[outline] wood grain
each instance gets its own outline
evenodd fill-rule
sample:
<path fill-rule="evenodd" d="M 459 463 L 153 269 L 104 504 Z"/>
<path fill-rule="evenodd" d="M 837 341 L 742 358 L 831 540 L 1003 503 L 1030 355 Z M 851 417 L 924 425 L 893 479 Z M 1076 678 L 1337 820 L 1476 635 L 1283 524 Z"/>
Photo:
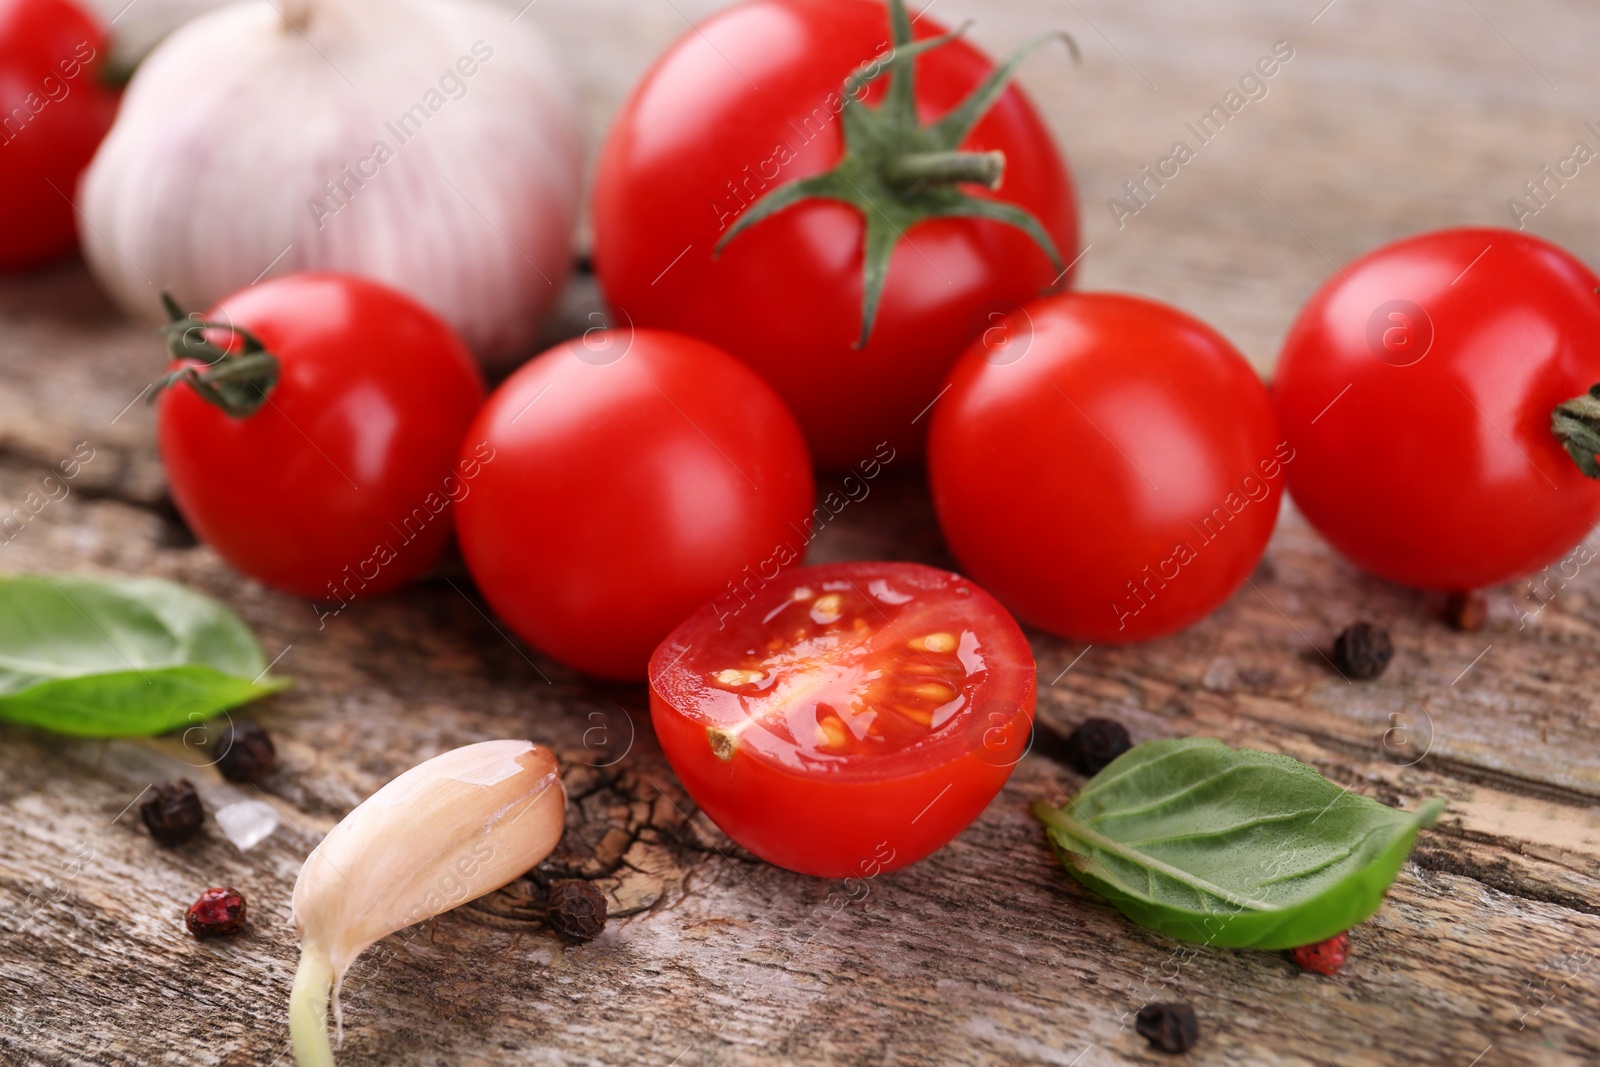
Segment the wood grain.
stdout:
<path fill-rule="evenodd" d="M 561 752 L 574 798 L 563 848 L 528 879 L 379 945 L 349 975 L 344 1064 L 1166 1063 L 1131 1030 L 1131 1014 L 1150 999 L 1189 999 L 1202 1017 L 1196 1064 L 1566 1065 L 1600 1062 L 1600 709 L 1592 680 L 1600 639 L 1600 568 L 1491 591 L 1491 623 L 1476 635 L 1447 630 L 1437 600 L 1364 577 L 1331 553 L 1291 510 L 1251 582 L 1213 617 L 1178 637 L 1130 649 L 1086 648 L 1033 634 L 1042 691 L 1037 742 L 995 804 L 954 843 L 922 864 L 857 885 L 805 879 L 752 860 L 694 811 L 654 746 L 640 689 L 591 685 L 507 640 L 490 623 L 458 562 L 400 595 L 356 604 L 320 629 L 313 608 L 240 579 L 189 537 L 167 504 L 141 391 L 158 359 L 150 335 L 119 320 L 78 264 L 0 282 L 0 513 L 15 507 L 81 441 L 95 450 L 68 498 L 50 504 L 0 547 L 0 568 L 163 574 L 223 598 L 247 618 L 295 687 L 252 710 L 277 736 L 282 766 L 254 794 L 226 785 L 182 739 L 84 743 L 7 727 L 0 742 L 0 1064 L 287 1064 L 284 1016 L 296 951 L 286 909 L 297 866 L 323 831 L 391 775 L 442 749 L 491 736 L 533 736 Z M 1045 27 L 1067 28 L 1084 49 L 1081 68 L 1040 52 L 1023 74 L 1074 163 L 1086 227 L 1082 286 L 1136 290 L 1180 305 L 1223 328 L 1264 371 L 1299 304 L 1336 264 L 1399 234 L 1462 221 L 1507 224 L 1507 198 L 1582 137 L 1600 79 L 1589 53 L 1600 15 L 1579 0 L 1522 9 L 1506 0 L 1154 3 L 941 0 L 937 18 L 977 18 L 976 40 L 1001 53 Z M 1132 927 L 1060 872 L 1026 806 L 1079 784 L 1052 756 L 1064 732 L 1091 714 L 1123 720 L 1138 739 L 1200 733 L 1296 755 L 1357 792 L 1409 807 L 1432 795 L 1449 802 L 1337 980 L 1305 976 L 1281 955 L 1185 947 Z M 560 43 L 582 88 L 593 141 L 655 51 L 717 5 L 699 0 L 543 0 L 529 11 Z M 817 539 L 812 559 L 908 558 L 948 564 L 917 469 L 896 465 Z M 176 851 L 155 848 L 127 807 L 151 780 L 190 775 L 213 804 L 231 795 L 265 796 L 285 826 L 243 855 L 215 831 Z M 1105 204 L 1278 39 L 1292 42 L 1296 57 L 1183 173 L 1119 230 Z M 597 943 L 566 947 L 538 919 L 544 881 L 569 874 L 597 879 L 617 916 Z M 1600 175 L 1583 172 L 1528 227 L 1600 262 Z M 1388 625 L 1398 648 L 1392 668 L 1372 684 L 1345 683 L 1323 656 L 1339 628 L 1360 617 Z M 248 894 L 254 921 L 239 941 L 201 944 L 182 932 L 181 910 L 202 887 L 225 882 Z M 579 328 L 598 295 L 580 278 L 549 336 Z"/>

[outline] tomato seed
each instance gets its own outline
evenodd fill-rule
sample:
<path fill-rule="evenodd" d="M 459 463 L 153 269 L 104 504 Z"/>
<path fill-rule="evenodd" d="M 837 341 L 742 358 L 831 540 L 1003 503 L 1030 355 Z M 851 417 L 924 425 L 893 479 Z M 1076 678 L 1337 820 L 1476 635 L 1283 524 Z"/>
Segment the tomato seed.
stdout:
<path fill-rule="evenodd" d="M 811 606 L 810 615 L 813 621 L 822 625 L 830 624 L 838 620 L 842 615 L 842 598 L 837 594 L 828 594 L 816 599 Z"/>

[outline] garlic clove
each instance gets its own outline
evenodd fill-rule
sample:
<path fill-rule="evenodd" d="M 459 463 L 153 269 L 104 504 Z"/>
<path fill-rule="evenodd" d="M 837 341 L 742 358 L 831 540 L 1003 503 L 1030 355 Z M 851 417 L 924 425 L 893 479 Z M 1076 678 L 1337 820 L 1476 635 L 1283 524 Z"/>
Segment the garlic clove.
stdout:
<path fill-rule="evenodd" d="M 356 808 L 326 836 L 304 863 L 293 892 L 293 914 L 302 941 L 302 957 L 290 1001 L 290 1027 L 297 1062 L 303 1067 L 331 1065 L 332 1051 L 326 1030 L 330 992 L 336 1005 L 341 978 L 360 952 L 383 937 L 497 889 L 530 869 L 551 852 L 562 834 L 566 798 L 555 759 L 547 749 L 519 739 L 482 742 L 449 751 L 404 772 Z"/>

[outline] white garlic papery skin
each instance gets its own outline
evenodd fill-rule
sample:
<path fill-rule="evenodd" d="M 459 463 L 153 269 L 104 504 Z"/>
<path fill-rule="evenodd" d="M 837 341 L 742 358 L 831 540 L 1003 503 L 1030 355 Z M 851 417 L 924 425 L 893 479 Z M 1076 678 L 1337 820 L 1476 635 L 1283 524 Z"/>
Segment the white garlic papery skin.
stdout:
<path fill-rule="evenodd" d="M 392 285 L 439 313 L 487 363 L 526 352 L 568 273 L 581 186 L 581 150 L 576 104 L 551 48 L 530 17 L 483 0 L 244 0 L 203 15 L 179 29 L 145 58 L 130 84 L 115 123 L 79 186 L 84 252 L 94 272 L 120 306 L 140 318 L 162 322 L 161 290 L 196 310 L 266 277 L 306 270 L 353 272 Z"/>
<path fill-rule="evenodd" d="M 563 830 L 566 798 L 555 759 L 547 749 L 519 739 L 477 743 L 447 752 L 404 772 L 356 808 L 330 832 L 305 861 L 293 891 L 293 917 L 301 936 L 302 956 L 290 1003 L 290 1025 L 297 1062 L 303 1067 L 332 1064 L 326 1017 L 330 991 L 336 996 L 343 974 L 362 951 L 383 937 L 497 889 L 531 869 L 554 849 Z"/>

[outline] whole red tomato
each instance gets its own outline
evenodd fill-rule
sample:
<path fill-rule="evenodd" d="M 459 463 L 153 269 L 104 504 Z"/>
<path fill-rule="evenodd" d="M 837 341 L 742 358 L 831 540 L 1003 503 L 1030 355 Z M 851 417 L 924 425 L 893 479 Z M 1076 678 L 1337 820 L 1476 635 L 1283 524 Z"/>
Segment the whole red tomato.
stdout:
<path fill-rule="evenodd" d="M 1583 476 L 1577 458 L 1593 464 L 1596 441 L 1570 455 L 1551 427 L 1554 409 L 1572 400 L 1600 427 L 1600 401 L 1582 396 L 1600 380 L 1600 279 L 1566 252 L 1534 237 L 1506 230 L 1473 228 L 1423 234 L 1380 248 L 1344 268 L 1308 301 L 1285 341 L 1272 390 L 1280 421 L 1298 457 L 1288 473 L 1288 490 L 1309 521 L 1333 546 L 1362 568 L 1395 582 L 1425 588 L 1464 592 L 1538 570 L 1578 544 L 1600 519 L 1600 483 Z"/>
<path fill-rule="evenodd" d="M 493 450 L 474 439 L 463 452 L 462 439 L 485 395 L 479 371 L 468 350 L 440 319 L 405 295 L 364 278 L 331 274 L 300 274 L 279 277 L 231 295 L 203 316 L 218 328 L 180 327 L 174 333 L 175 371 L 159 403 L 159 445 L 175 504 L 194 532 L 239 571 L 281 590 L 338 606 L 400 586 L 436 562 L 450 534 L 449 506 L 472 493 L 476 479 L 495 461 Z"/>
<path fill-rule="evenodd" d="M 751 365 L 776 388 L 796 414 L 819 465 L 837 469 L 867 458 L 881 441 L 914 454 L 927 421 L 918 421 L 962 347 L 1001 315 L 1059 280 L 1077 248 L 1073 185 L 1047 128 L 1020 89 L 996 87 L 992 108 L 969 130 L 958 120 L 934 133 L 926 126 L 948 115 L 996 69 L 987 57 L 960 39 L 914 56 L 915 46 L 892 48 L 891 14 L 904 20 L 904 7 L 865 0 L 749 0 L 714 15 L 683 36 L 644 78 L 614 123 L 599 163 L 594 197 L 595 261 L 603 288 L 620 321 L 678 330 L 713 341 Z M 875 78 L 850 104 L 845 79 L 876 57 Z M 994 177 L 995 151 L 1004 155 L 1004 183 L 995 193 L 970 180 Z M 937 173 L 938 157 L 955 157 L 949 182 L 905 175 Z M 945 32 L 930 18 L 916 20 L 919 43 Z M 863 276 L 884 282 L 879 303 Z"/>
<path fill-rule="evenodd" d="M 106 48 L 102 31 L 93 18 L 69 0 L 0 0 L 0 271 L 43 264 L 71 252 L 77 242 L 73 205 L 77 180 L 113 121 L 118 94 L 99 83 L 99 68 Z"/>
<path fill-rule="evenodd" d="M 1276 521 L 1285 469 L 1298 461 L 1278 433 L 1267 391 L 1254 371 L 1225 339 L 1203 323 L 1163 304 L 1118 294 L 1066 294 L 1025 306 L 972 345 L 950 374 L 949 389 L 934 409 L 927 459 L 934 504 L 949 545 L 964 567 L 1021 617 L 1058 635 L 1093 642 L 1129 642 L 1170 634 L 1206 616 L 1242 584 L 1260 559 Z"/>
<path fill-rule="evenodd" d="M 940 848 L 976 818 L 999 791 L 1026 750 L 1035 706 L 1035 666 L 1029 645 L 1017 625 L 994 599 L 962 576 L 917 564 L 871 562 L 806 567 L 720 596 L 687 619 L 658 647 L 650 663 L 652 721 L 664 752 L 695 802 L 736 842 L 772 863 L 818 877 L 866 879 L 913 862 Z"/>
<path fill-rule="evenodd" d="M 456 511 L 456 527 L 467 565 L 488 603 L 527 642 L 585 673 L 624 680 L 644 677 L 651 652 L 672 627 L 714 595 L 747 583 L 769 580 L 802 557 L 812 505 L 812 477 L 803 437 L 777 395 L 749 368 L 704 341 L 661 331 L 597 331 L 555 347 L 519 369 L 491 397 L 467 436 L 467 449 L 486 441 L 497 457 Z"/>

